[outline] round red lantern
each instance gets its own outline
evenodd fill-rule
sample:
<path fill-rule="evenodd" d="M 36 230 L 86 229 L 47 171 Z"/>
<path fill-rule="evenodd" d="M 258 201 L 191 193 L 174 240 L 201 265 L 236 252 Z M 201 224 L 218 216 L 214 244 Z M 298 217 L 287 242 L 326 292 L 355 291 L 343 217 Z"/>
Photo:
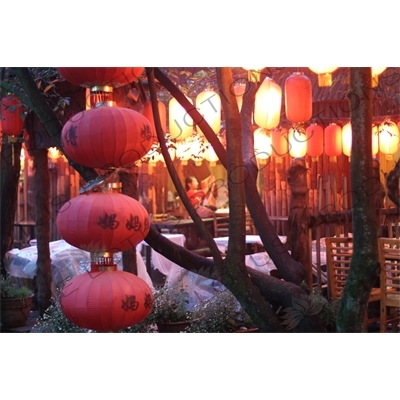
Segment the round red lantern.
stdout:
<path fill-rule="evenodd" d="M 65 285 L 61 293 L 60 300 L 61 308 L 66 317 L 74 324 L 80 327 L 101 332 L 115 332 L 141 322 L 150 314 L 153 304 L 153 295 L 151 289 L 142 279 L 131 273 L 116 270 L 116 266 L 110 266 L 99 272 L 89 272 L 76 276 Z"/>
<path fill-rule="evenodd" d="M 297 72 L 288 77 L 285 82 L 285 107 L 287 119 L 294 123 L 299 123 L 308 121 L 312 115 L 312 85 L 310 79 L 303 73 Z"/>
<path fill-rule="evenodd" d="M 315 123 L 313 123 L 307 127 L 306 131 L 307 141 L 307 154 L 312 157 L 317 157 L 323 154 L 323 140 L 324 132 L 322 127 Z"/>
<path fill-rule="evenodd" d="M 22 133 L 24 122 L 23 116 L 24 108 L 20 100 L 14 95 L 10 95 L 5 97 L 1 100 L 1 106 L 0 113 L 2 116 L 2 134 L 9 136 L 16 136 Z"/>
<path fill-rule="evenodd" d="M 342 144 L 341 127 L 334 123 L 331 123 L 326 127 L 324 131 L 325 147 L 325 154 L 328 156 L 333 157 L 341 155 L 342 151 Z"/>
<path fill-rule="evenodd" d="M 77 86 L 90 87 L 99 85 L 100 86 L 111 86 L 115 88 L 126 85 L 134 81 L 142 74 L 144 67 L 59 67 L 57 69 L 61 76 L 69 82 Z"/>
<path fill-rule="evenodd" d="M 149 100 L 147 101 L 146 101 L 143 107 L 143 114 L 149 121 L 151 125 L 152 131 L 156 135 L 156 131 L 153 114 L 152 105 L 150 100 Z M 157 100 L 158 106 L 158 110 L 160 118 L 161 125 L 163 130 L 164 135 L 166 131 L 166 109 L 165 105 L 161 101 Z"/>
<path fill-rule="evenodd" d="M 63 205 L 58 213 L 56 222 L 58 230 L 63 239 L 73 246 L 77 247 L 90 252 L 117 252 L 133 248 L 147 236 L 150 228 L 150 220 L 146 209 L 136 200 L 128 196 L 118 193 L 110 193 L 92 192 L 75 197 Z"/>
<path fill-rule="evenodd" d="M 104 169 L 132 166 L 137 161 L 147 154 L 156 139 L 148 119 L 140 113 L 133 110 L 121 107 L 110 107 L 106 105 L 83 111 L 71 118 L 63 127 L 61 138 L 64 151 L 73 161 L 88 167 Z"/>
<path fill-rule="evenodd" d="M 289 151 L 289 144 L 288 140 L 287 131 L 286 129 L 279 129 L 277 128 L 271 131 L 271 140 L 272 156 L 280 158 L 286 155 Z"/>

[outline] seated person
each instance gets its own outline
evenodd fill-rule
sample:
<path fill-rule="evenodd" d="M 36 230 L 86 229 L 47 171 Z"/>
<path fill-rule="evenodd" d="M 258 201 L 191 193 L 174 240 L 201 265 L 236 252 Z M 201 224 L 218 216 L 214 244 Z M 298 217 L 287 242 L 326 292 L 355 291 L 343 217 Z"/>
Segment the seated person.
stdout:
<path fill-rule="evenodd" d="M 186 193 L 188 197 L 192 204 L 195 208 L 200 217 L 204 218 L 209 217 L 213 217 L 215 209 L 213 210 L 211 206 L 207 206 L 203 205 L 212 194 L 212 185 L 209 189 L 206 194 L 203 190 L 198 190 L 198 186 L 199 184 L 196 178 L 192 176 L 190 176 L 185 179 L 185 187 Z"/>

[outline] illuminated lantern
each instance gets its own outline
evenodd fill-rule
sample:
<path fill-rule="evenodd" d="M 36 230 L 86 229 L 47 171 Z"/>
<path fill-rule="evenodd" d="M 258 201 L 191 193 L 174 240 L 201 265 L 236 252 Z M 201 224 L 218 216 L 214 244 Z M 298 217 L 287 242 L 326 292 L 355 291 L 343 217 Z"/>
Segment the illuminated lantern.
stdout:
<path fill-rule="evenodd" d="M 86 110 L 75 115 L 64 125 L 61 136 L 63 149 L 67 156 L 77 163 L 88 167 L 105 169 L 130 166 L 145 156 L 156 140 L 148 119 L 140 113 L 133 110 L 121 107 L 110 107 L 106 105 L 92 109 Z"/>
<path fill-rule="evenodd" d="M 205 90 L 197 95 L 196 100 L 196 107 L 199 112 L 207 122 L 216 134 L 220 131 L 221 119 L 221 100 L 219 94 L 211 90 Z M 203 134 L 199 126 L 198 131 Z"/>
<path fill-rule="evenodd" d="M 325 153 L 327 156 L 334 157 L 339 156 L 342 152 L 342 144 L 341 127 L 334 123 L 331 123 L 325 128 L 324 133 L 325 149 Z"/>
<path fill-rule="evenodd" d="M 246 84 L 244 83 L 239 83 L 237 81 L 233 87 L 235 97 L 236 96 L 239 111 L 240 113 L 243 101 L 243 96 L 246 90 Z"/>
<path fill-rule="evenodd" d="M 75 85 L 84 87 L 103 86 L 121 87 L 135 81 L 142 73 L 145 67 L 58 67 L 57 69 L 61 76 L 69 82 Z"/>
<path fill-rule="evenodd" d="M 255 67 L 257 68 L 249 67 L 244 67 L 242 68 L 248 71 L 248 81 L 251 82 L 259 82 L 261 77 L 261 72 L 264 67 Z"/>
<path fill-rule="evenodd" d="M 277 128 L 271 131 L 271 140 L 272 156 L 280 158 L 284 156 L 289 152 L 289 148 L 287 134 L 287 130 L 285 129 L 279 129 Z"/>
<path fill-rule="evenodd" d="M 143 110 L 143 114 L 149 121 L 151 125 L 152 131 L 156 136 L 156 130 L 154 122 L 153 113 L 151 102 L 150 100 L 145 102 Z M 166 108 L 163 102 L 157 100 L 158 106 L 158 110 L 160 117 L 161 126 L 164 134 L 166 133 Z"/>
<path fill-rule="evenodd" d="M 219 159 L 214 149 L 211 145 L 212 144 L 208 144 L 208 147 L 206 151 L 205 152 L 205 159 L 210 162 L 210 166 L 216 166 L 216 164 Z"/>
<path fill-rule="evenodd" d="M 310 79 L 305 74 L 298 72 L 299 73 L 294 73 L 285 80 L 285 106 L 287 119 L 294 123 L 299 123 L 308 121 L 312 115 L 312 87 Z"/>
<path fill-rule="evenodd" d="M 118 252 L 133 248 L 147 236 L 150 228 L 149 216 L 145 208 L 136 200 L 128 196 L 118 193 L 112 193 L 90 192 L 73 198 L 63 205 L 58 213 L 56 222 L 59 233 L 65 241 L 74 246 L 90 252 Z"/>
<path fill-rule="evenodd" d="M 266 129 L 259 127 L 254 132 L 254 152 L 257 159 L 263 163 L 271 156 L 272 152 L 271 143 L 272 143 L 270 135 L 268 135 Z"/>
<path fill-rule="evenodd" d="M 262 128 L 273 129 L 279 125 L 280 120 L 282 97 L 282 88 L 271 79 L 266 77 L 256 94 L 255 100 L 254 119 L 255 123 Z"/>
<path fill-rule="evenodd" d="M 288 139 L 289 143 L 289 153 L 292 157 L 296 158 L 300 158 L 305 157 L 307 150 L 307 139 L 306 134 L 296 129 L 291 128 L 289 131 Z"/>
<path fill-rule="evenodd" d="M 141 322 L 150 314 L 153 306 L 153 295 L 151 289 L 142 279 L 131 273 L 116 270 L 116 265 L 101 267 L 99 272 L 87 272 L 76 276 L 66 283 L 61 293 L 60 300 L 61 308 L 66 317 L 74 324 L 80 327 L 100 332 L 115 332 Z"/>
<path fill-rule="evenodd" d="M 343 154 L 350 157 L 351 156 L 352 138 L 352 132 L 351 125 L 352 124 L 348 123 L 342 127 L 342 146 Z"/>
<path fill-rule="evenodd" d="M 338 68 L 336 67 L 310 67 L 309 69 L 315 73 L 318 74 L 318 86 L 321 87 L 328 87 L 332 85 L 332 72 L 333 72 Z"/>
<path fill-rule="evenodd" d="M 322 127 L 315 123 L 313 123 L 307 127 L 306 131 L 307 141 L 307 154 L 312 157 L 317 157 L 323 154 L 323 142 L 324 132 Z"/>
<path fill-rule="evenodd" d="M 372 87 L 376 87 L 378 84 L 379 75 L 385 71 L 386 69 L 386 67 L 371 67 L 372 79 Z"/>
<path fill-rule="evenodd" d="M 193 131 L 193 120 L 183 107 L 182 107 L 174 97 L 169 102 L 169 131 L 171 138 L 181 140 L 185 139 L 191 135 Z M 188 101 L 193 104 L 191 99 L 187 98 Z"/>
<path fill-rule="evenodd" d="M 1 99 L 1 104 L 0 113 L 2 116 L 2 131 L 3 135 L 12 136 L 17 136 L 21 134 L 23 129 L 24 122 L 23 117 L 24 108 L 19 99 L 14 95 L 10 95 Z"/>
<path fill-rule="evenodd" d="M 381 152 L 387 155 L 393 155 L 397 150 L 399 143 L 399 130 L 397 125 L 393 122 L 389 120 L 385 120 L 379 127 L 379 148 Z"/>

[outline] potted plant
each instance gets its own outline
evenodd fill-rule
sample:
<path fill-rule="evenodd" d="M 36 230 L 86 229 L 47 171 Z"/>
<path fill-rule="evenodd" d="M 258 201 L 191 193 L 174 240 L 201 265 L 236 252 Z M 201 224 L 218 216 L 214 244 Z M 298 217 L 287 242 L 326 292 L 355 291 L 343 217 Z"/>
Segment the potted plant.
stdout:
<path fill-rule="evenodd" d="M 196 307 L 194 314 L 199 316 L 185 331 L 189 333 L 227 333 L 258 332 L 258 328 L 255 327 L 250 318 L 240 305 L 236 298 L 234 296 L 229 290 L 225 289 Z"/>
<path fill-rule="evenodd" d="M 20 286 L 12 282 L 11 277 L 9 275 L 0 277 L 1 316 L 1 324 L 7 328 L 17 328 L 23 326 L 25 326 L 31 309 L 33 296 L 32 290 L 24 286 Z"/>

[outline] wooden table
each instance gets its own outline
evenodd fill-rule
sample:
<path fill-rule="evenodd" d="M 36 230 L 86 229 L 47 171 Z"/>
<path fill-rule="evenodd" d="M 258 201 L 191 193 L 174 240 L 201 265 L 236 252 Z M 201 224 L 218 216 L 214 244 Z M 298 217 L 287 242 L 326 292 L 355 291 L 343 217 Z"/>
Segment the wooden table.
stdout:
<path fill-rule="evenodd" d="M 169 233 L 180 233 L 184 235 L 186 239 L 186 248 L 193 250 L 197 249 L 201 247 L 207 246 L 206 242 L 201 236 L 193 220 L 191 218 L 187 219 L 171 219 L 163 221 L 154 221 L 153 223 L 160 231 L 164 230 L 168 230 Z M 210 218 L 203 218 L 202 220 L 206 227 L 214 237 L 214 218 L 212 217 Z M 217 217 L 218 222 L 229 222 L 229 216 Z"/>

